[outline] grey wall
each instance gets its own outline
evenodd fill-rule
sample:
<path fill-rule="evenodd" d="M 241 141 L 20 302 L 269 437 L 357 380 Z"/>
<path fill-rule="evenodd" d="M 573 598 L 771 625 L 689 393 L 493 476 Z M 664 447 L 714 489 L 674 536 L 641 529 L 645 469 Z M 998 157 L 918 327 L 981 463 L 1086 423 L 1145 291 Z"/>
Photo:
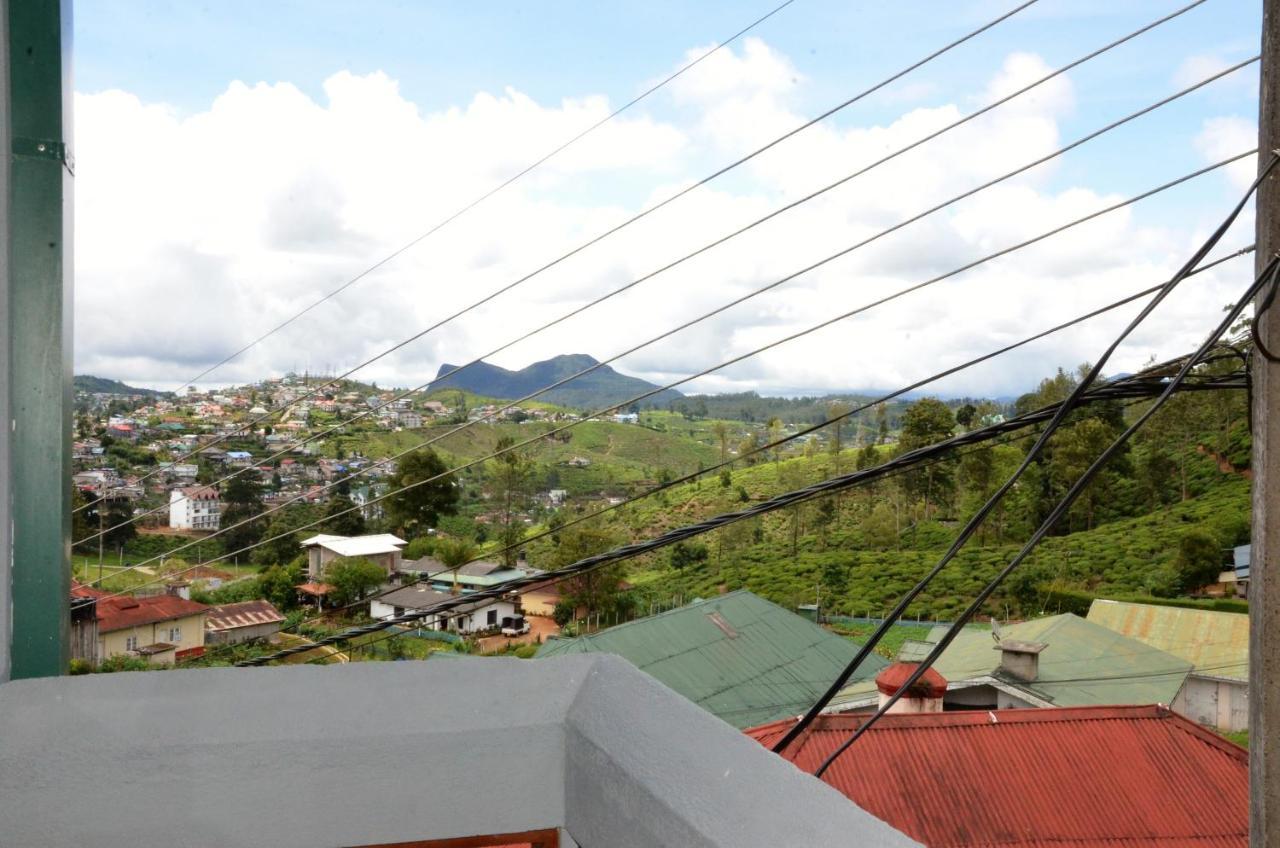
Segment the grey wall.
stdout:
<path fill-rule="evenodd" d="M 698 708 L 648 675 L 639 674 L 628 662 L 612 655 L 596 655 L 599 659 L 583 683 L 568 716 L 565 829 L 582 845 L 616 848 L 653 848 L 657 846 L 759 848 L 856 844 L 862 848 L 907 848 L 916 842 L 862 810 L 837 791 L 775 755 L 722 720 Z"/>
<path fill-rule="evenodd" d="M 857 808 L 853 803 L 617 657 L 583 654 L 531 661 L 492 659 L 124 673 L 13 681 L 0 687 L 0 844 L 35 848 L 81 844 L 104 848 L 194 846 L 300 848 L 387 843 L 563 827 L 573 841 L 588 848 L 675 848 L 834 845 L 910 848 L 916 843 Z"/>

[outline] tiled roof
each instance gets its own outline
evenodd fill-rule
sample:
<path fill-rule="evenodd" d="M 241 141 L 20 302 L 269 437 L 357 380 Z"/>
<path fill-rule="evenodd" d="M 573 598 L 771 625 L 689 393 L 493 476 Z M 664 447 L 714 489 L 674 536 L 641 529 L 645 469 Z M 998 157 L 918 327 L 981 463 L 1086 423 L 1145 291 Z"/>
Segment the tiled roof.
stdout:
<path fill-rule="evenodd" d="M 267 600 L 260 599 L 243 602 L 210 607 L 206 618 L 205 627 L 206 631 L 221 631 L 285 621 L 285 616 Z"/>
<path fill-rule="evenodd" d="M 135 598 L 131 596 L 104 597 L 99 599 L 97 609 L 99 632 L 103 633 L 160 622 L 174 620 L 203 613 L 208 609 L 206 605 L 171 595 L 159 595 L 150 597 Z"/>
<path fill-rule="evenodd" d="M 1071 846 L 1075 848 L 1245 848 L 1248 844 L 1248 755 L 1244 750 L 1163 707 L 1143 706 L 978 711 L 886 716 L 832 765 L 822 778 L 861 807 L 931 848 L 971 846 Z M 809 774 L 865 717 L 827 714 L 783 754 Z M 788 719 L 747 731 L 760 743 L 770 747 L 793 723 Z"/>
<path fill-rule="evenodd" d="M 1181 608 L 1097 599 L 1091 605 L 1087 620 L 1184 659 L 1192 664 L 1196 671 L 1215 676 L 1244 679 L 1248 678 L 1249 619 L 1247 614 L 1222 612 L 1202 609 Z"/>
<path fill-rule="evenodd" d="M 858 645 L 745 590 L 740 590 L 578 638 L 548 640 L 537 653 L 538 657 L 572 653 L 605 652 L 622 656 L 663 683 L 734 726 L 742 728 L 787 716 L 797 715 L 812 705 L 855 655 Z M 873 654 L 855 674 L 855 679 L 871 678 L 888 663 Z"/>

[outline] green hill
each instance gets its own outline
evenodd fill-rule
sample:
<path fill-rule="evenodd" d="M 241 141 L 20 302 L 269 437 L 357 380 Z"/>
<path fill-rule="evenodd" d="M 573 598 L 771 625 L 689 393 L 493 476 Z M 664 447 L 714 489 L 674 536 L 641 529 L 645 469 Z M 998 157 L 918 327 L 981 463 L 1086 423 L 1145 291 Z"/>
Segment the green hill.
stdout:
<path fill-rule="evenodd" d="M 157 390 L 130 386 L 117 380 L 89 375 L 76 375 L 73 379 L 73 385 L 74 391 L 92 394 L 110 394 L 128 396 L 167 396 L 172 393 Z"/>

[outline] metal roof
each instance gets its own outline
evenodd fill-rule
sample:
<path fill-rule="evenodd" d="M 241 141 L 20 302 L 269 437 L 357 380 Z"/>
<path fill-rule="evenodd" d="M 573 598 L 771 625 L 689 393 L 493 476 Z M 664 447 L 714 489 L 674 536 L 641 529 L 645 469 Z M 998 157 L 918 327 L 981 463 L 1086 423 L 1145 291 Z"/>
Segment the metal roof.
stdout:
<path fill-rule="evenodd" d="M 1035 681 L 1025 682 L 1000 673 L 1000 654 L 990 631 L 963 630 L 934 666 L 951 685 L 979 678 L 994 678 L 1056 706 L 1089 706 L 1111 704 L 1171 703 L 1191 669 L 1190 662 L 1069 613 L 1000 627 L 1002 640 L 1046 644 L 1038 657 L 1038 675 Z M 863 703 L 876 697 L 876 687 L 870 681 L 845 687 L 832 703 L 837 706 Z M 935 628 L 929 639 L 935 642 L 945 628 Z"/>
<path fill-rule="evenodd" d="M 207 611 L 205 626 L 206 631 L 214 632 L 281 622 L 286 618 L 270 601 L 259 599 L 210 607 Z"/>
<path fill-rule="evenodd" d="M 1245 848 L 1248 843 L 1248 757 L 1246 751 L 1163 707 L 1145 706 L 958 712 L 886 716 L 829 768 L 822 779 L 871 813 L 931 848 L 970 846 L 1072 846 L 1076 848 Z M 824 715 L 783 755 L 810 774 L 865 717 L 852 715 Z M 747 731 L 762 744 L 771 747 L 793 723 L 790 719 Z"/>
<path fill-rule="evenodd" d="M 606 652 L 621 656 L 663 683 L 739 729 L 804 712 L 854 657 L 858 645 L 745 590 L 740 590 L 576 639 L 549 640 L 538 652 L 538 657 L 577 653 Z M 873 654 L 855 674 L 855 679 L 870 679 L 889 663 Z"/>
<path fill-rule="evenodd" d="M 137 598 L 128 595 L 99 598 L 97 605 L 98 632 L 104 633 L 161 622 L 176 620 L 205 613 L 208 606 L 176 596 L 165 595 Z"/>
<path fill-rule="evenodd" d="M 391 534 L 378 534 L 355 537 L 346 537 L 321 534 L 305 540 L 301 543 L 303 547 L 318 545 L 345 557 L 358 557 L 398 552 L 407 542 Z"/>
<path fill-rule="evenodd" d="M 1219 677 L 1248 679 L 1249 619 L 1247 614 L 1221 612 L 1210 610 L 1160 606 L 1098 599 L 1093 602 L 1088 613 L 1088 620 L 1186 660 L 1192 664 L 1196 671 Z"/>

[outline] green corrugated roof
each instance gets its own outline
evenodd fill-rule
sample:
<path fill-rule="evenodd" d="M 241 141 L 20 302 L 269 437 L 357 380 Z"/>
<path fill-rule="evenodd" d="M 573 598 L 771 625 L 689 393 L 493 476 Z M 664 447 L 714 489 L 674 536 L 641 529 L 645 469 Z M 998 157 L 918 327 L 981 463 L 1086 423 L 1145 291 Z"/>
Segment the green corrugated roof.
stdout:
<path fill-rule="evenodd" d="M 1096 599 L 1090 606 L 1088 620 L 1186 660 L 1193 664 L 1196 671 L 1215 676 L 1248 679 L 1249 617 L 1245 614 Z"/>
<path fill-rule="evenodd" d="M 1191 668 L 1192 663 L 1071 614 L 1063 614 L 1000 627 L 1002 639 L 1044 643 L 1048 646 L 1039 655 L 1038 680 L 1023 683 L 998 673 L 1001 658 L 991 631 L 964 630 L 938 660 L 935 668 L 951 683 L 992 675 L 1056 706 L 1078 706 L 1171 703 Z M 875 694 L 874 684 L 852 684 L 837 695 L 836 704 L 864 700 Z M 935 628 L 929 639 L 935 642 L 946 628 Z"/>
<path fill-rule="evenodd" d="M 744 728 L 799 714 L 811 705 L 854 656 L 858 646 L 744 589 L 578 638 L 550 640 L 541 647 L 536 657 L 573 653 L 604 652 L 619 655 L 673 689 L 734 726 Z M 853 679 L 871 678 L 887 664 L 883 658 L 871 656 Z"/>

